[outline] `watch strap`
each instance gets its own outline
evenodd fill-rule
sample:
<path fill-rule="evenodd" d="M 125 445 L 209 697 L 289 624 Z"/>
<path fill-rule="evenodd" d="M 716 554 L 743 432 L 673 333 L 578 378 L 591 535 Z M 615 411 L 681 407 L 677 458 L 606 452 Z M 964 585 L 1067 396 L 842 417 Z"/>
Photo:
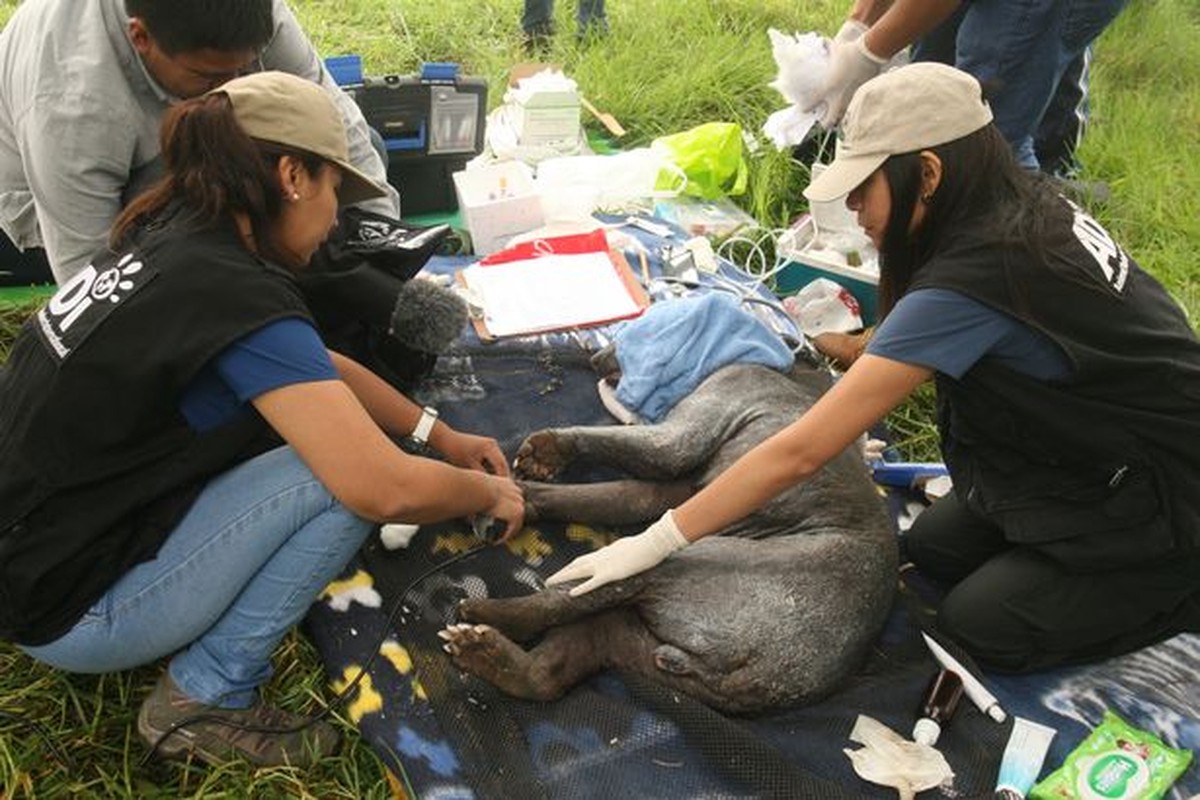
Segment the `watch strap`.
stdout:
<path fill-rule="evenodd" d="M 423 445 L 427 444 L 431 432 L 438 418 L 438 411 L 433 407 L 423 407 L 421 416 L 411 435 L 412 439 Z"/>

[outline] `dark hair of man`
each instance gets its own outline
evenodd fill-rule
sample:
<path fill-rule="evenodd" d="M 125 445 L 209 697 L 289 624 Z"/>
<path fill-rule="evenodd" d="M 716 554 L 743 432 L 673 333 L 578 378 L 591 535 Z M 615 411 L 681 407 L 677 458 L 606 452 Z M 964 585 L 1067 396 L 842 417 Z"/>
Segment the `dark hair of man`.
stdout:
<path fill-rule="evenodd" d="M 169 55 L 208 49 L 225 52 L 262 49 L 270 40 L 273 32 L 272 0 L 125 0 L 126 13 L 130 17 L 140 18 L 159 47 Z"/>
<path fill-rule="evenodd" d="M 1003 248 L 1005 268 L 1017 299 L 1024 293 L 1023 285 L 1012 277 L 1011 261 L 1019 257 L 1048 264 L 1055 259 L 1046 248 L 1047 221 L 1063 209 L 1063 202 L 1045 178 L 1018 165 L 1009 144 L 992 124 L 959 139 L 927 149 L 937 155 L 942 164 L 942 178 L 935 192 L 927 199 L 925 217 L 918 231 L 907 231 L 916 203 L 920 202 L 921 161 L 918 151 L 890 157 L 883 165 L 891 191 L 891 210 L 881 254 L 879 301 L 881 317 L 887 314 L 909 287 L 916 273 L 946 244 L 954 233 L 968 227 Z"/>
<path fill-rule="evenodd" d="M 178 205 L 188 221 L 204 228 L 231 221 L 234 213 L 243 213 L 248 217 L 259 256 L 279 261 L 271 234 L 271 224 L 280 214 L 284 201 L 277 168 L 280 157 L 293 156 L 315 177 L 328 163 L 309 152 L 251 139 L 238 124 L 227 95 L 216 92 L 171 106 L 164 116 L 160 137 L 165 176 L 130 203 L 115 220 L 110 236 L 110 246 L 117 249 L 137 228 L 160 217 L 169 208 Z"/>

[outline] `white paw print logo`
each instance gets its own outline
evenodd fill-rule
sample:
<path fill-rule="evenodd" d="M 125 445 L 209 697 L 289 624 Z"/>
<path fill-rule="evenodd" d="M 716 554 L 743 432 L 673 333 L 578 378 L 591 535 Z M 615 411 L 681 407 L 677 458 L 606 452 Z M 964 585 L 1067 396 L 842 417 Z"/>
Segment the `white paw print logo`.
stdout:
<path fill-rule="evenodd" d="M 92 298 L 97 301 L 109 300 L 112 304 L 120 302 L 121 296 L 117 294 L 118 290 L 127 292 L 135 287 L 135 283 L 127 278 L 142 270 L 143 262 L 134 259 L 134 255 L 130 253 L 122 257 L 115 266 L 104 271 L 97 276 L 92 286 L 90 293 Z"/>

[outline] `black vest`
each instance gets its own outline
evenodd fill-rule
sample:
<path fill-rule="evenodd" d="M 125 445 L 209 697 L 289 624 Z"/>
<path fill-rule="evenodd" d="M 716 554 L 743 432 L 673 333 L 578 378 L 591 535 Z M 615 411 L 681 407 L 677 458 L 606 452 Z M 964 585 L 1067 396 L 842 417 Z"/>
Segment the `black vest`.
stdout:
<path fill-rule="evenodd" d="M 180 397 L 200 368 L 230 343 L 274 319 L 309 314 L 289 273 L 248 254 L 231 228 L 196 230 L 177 220 L 143 230 L 128 249 L 103 255 L 65 284 L 23 328 L 0 375 L 0 597 L 0 637 L 26 644 L 42 644 L 61 636 L 130 567 L 152 557 L 192 503 L 206 479 L 276 443 L 269 429 L 253 409 L 232 423 L 202 434 L 191 431 L 179 412 Z"/>
<path fill-rule="evenodd" d="M 985 358 L 958 380 L 938 374 L 938 412 L 943 451 L 958 494 L 970 507 L 1001 525 L 1010 541 L 1035 547 L 1078 571 L 1096 571 L 1200 557 L 1200 344 L 1180 307 L 1154 279 L 1142 271 L 1095 221 L 1066 202 L 1050 223 L 1049 265 L 966 228 L 958 233 L 917 272 L 912 288 L 942 287 L 959 292 L 1032 325 L 1064 349 L 1075 370 L 1065 381 L 1040 382 Z"/>

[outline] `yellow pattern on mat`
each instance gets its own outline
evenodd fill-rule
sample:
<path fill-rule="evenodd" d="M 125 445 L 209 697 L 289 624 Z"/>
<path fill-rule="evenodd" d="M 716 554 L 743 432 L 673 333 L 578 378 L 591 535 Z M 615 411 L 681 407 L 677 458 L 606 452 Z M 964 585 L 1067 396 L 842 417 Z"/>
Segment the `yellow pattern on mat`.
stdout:
<path fill-rule="evenodd" d="M 357 695 L 353 702 L 347 707 L 347 713 L 354 724 L 358 725 L 366 714 L 377 713 L 383 709 L 383 698 L 375 689 L 369 674 L 364 674 L 358 684 Z M 343 676 L 341 680 L 332 681 L 332 688 L 335 693 L 342 694 L 361 672 L 361 667 L 357 665 L 349 665 L 343 671 Z"/>
<path fill-rule="evenodd" d="M 412 658 L 406 648 L 394 640 L 389 639 L 380 647 L 380 652 L 393 666 L 401 675 L 409 675 L 413 670 Z M 428 697 L 419 679 L 414 676 L 411 680 L 411 686 L 414 698 L 423 701 L 427 701 Z"/>

